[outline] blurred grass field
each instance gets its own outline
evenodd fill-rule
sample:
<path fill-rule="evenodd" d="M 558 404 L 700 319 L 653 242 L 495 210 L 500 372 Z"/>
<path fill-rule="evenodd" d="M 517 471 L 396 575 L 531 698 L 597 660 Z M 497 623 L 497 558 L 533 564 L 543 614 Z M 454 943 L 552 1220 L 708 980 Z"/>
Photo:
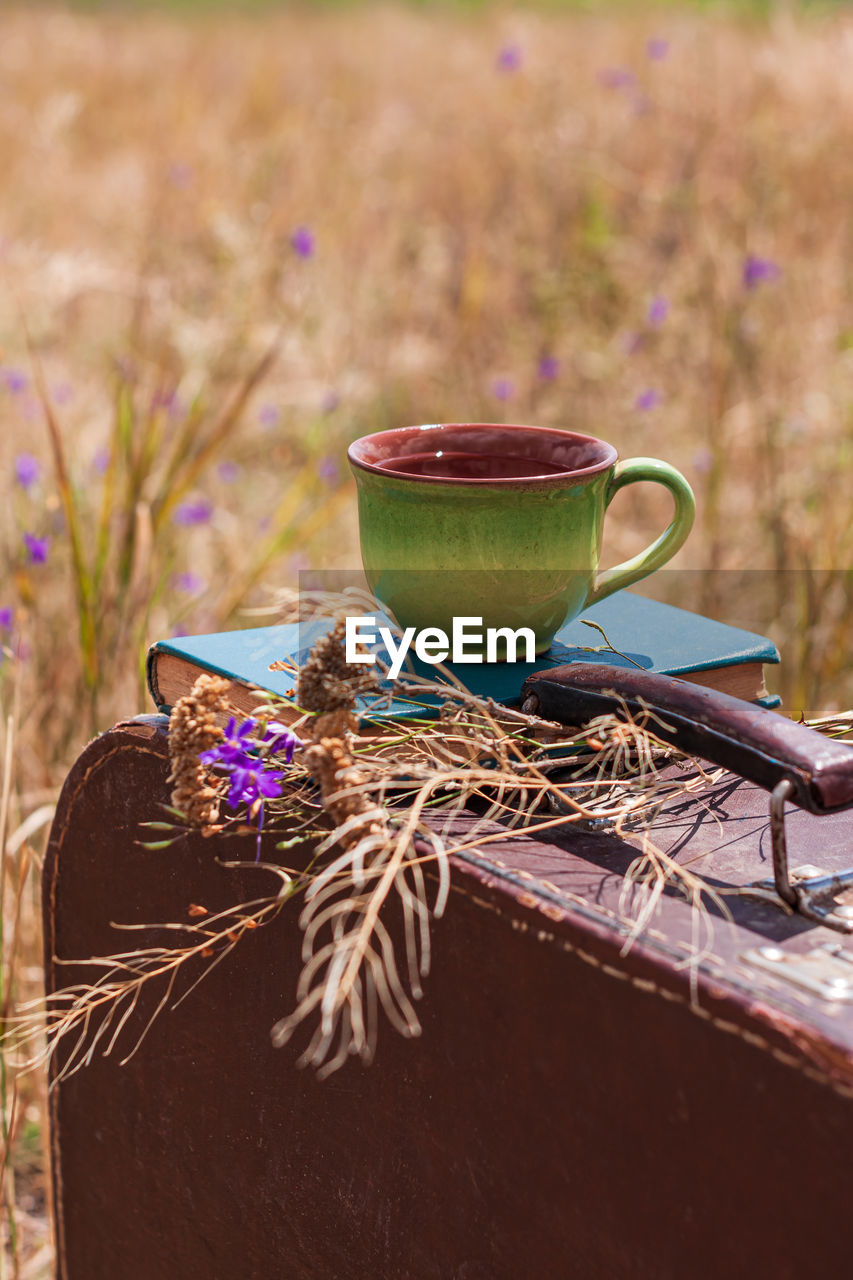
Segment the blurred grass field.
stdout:
<path fill-rule="evenodd" d="M 700 518 L 687 546 L 656 587 L 666 598 L 772 634 L 785 659 L 775 681 L 791 714 L 835 708 L 853 700 L 849 639 L 853 600 L 849 487 L 853 481 L 853 222 L 853 15 L 843 9 L 760 6 L 745 19 L 693 5 L 494 9 L 355 7 L 259 15 L 4 9 L 0 34 L 0 395 L 2 712 L 3 1016 L 39 989 L 38 868 L 51 806 L 66 771 L 90 734 L 146 707 L 140 665 L 147 643 L 176 631 L 260 624 L 275 591 L 306 569 L 358 566 L 353 487 L 343 457 L 350 438 L 389 425 L 448 420 L 533 422 L 586 430 L 612 441 L 623 455 L 652 454 L 679 465 L 696 488 Z M 43 1082 L 7 1071 L 3 1088 L 7 1276 L 49 1275 L 43 1168 Z M 632 554 L 666 521 L 667 501 L 651 492 L 620 496 L 610 511 L 606 562 Z"/>

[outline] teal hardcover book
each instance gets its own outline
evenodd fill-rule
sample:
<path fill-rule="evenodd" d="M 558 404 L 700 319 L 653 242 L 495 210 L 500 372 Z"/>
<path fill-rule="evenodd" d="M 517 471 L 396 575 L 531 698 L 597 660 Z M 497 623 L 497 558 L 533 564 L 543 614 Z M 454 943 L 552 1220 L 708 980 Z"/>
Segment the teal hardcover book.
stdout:
<path fill-rule="evenodd" d="M 763 666 L 780 662 L 775 644 L 761 636 L 624 590 L 589 608 L 561 629 L 548 652 L 534 662 L 446 664 L 470 691 L 509 704 L 517 700 L 523 679 L 532 672 L 575 661 L 598 662 L 676 675 L 769 706 L 777 706 L 780 699 L 767 695 L 763 679 Z M 258 702 L 249 692 L 253 687 L 285 697 L 293 693 L 296 673 L 284 663 L 302 664 L 317 638 L 332 625 L 327 619 L 202 635 L 177 637 L 154 644 L 148 654 L 148 685 L 157 707 L 167 709 L 191 687 L 198 674 L 207 670 L 232 680 L 232 702 L 247 713 Z M 382 714 L 401 718 L 424 714 L 421 708 L 397 699 Z M 436 669 L 416 661 L 413 666 L 416 673 L 437 679 Z M 605 634 L 584 623 L 595 623 Z"/>

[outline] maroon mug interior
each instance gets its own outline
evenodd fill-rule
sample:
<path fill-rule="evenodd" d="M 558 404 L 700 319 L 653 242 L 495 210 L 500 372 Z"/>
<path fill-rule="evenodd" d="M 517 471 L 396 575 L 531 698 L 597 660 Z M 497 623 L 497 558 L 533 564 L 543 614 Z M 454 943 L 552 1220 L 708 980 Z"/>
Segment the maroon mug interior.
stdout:
<path fill-rule="evenodd" d="M 349 446 L 348 455 L 353 465 L 366 470 L 406 479 L 459 484 L 474 484 L 564 480 L 567 475 L 586 477 L 608 469 L 616 460 L 616 450 L 609 444 L 590 436 L 544 427 L 479 423 L 475 424 L 439 424 L 392 429 L 362 437 Z"/>

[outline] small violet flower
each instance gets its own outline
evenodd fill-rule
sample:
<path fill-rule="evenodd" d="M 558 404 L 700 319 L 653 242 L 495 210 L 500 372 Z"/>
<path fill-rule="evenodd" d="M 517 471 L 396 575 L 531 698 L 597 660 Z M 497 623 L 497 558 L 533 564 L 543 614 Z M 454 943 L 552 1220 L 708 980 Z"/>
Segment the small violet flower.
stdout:
<path fill-rule="evenodd" d="M 230 786 L 227 802 L 230 808 L 235 809 L 242 803 L 246 804 L 250 809 L 260 801 L 261 808 L 265 799 L 280 797 L 283 788 L 280 780 L 285 776 L 283 771 L 269 770 L 259 761 L 255 761 L 253 767 L 235 766 L 230 770 Z"/>
<path fill-rule="evenodd" d="M 176 508 L 173 518 L 174 523 L 187 527 L 194 526 L 206 523 L 211 519 L 213 512 L 212 504 L 204 499 L 182 503 Z"/>
<path fill-rule="evenodd" d="M 29 387 L 29 380 L 27 376 L 23 371 L 16 369 L 8 369 L 5 374 L 5 383 L 7 388 L 11 393 L 16 394 L 23 392 Z"/>
<path fill-rule="evenodd" d="M 0 610 L 0 629 L 8 630 L 13 626 L 14 610 L 10 607 L 2 607 Z"/>
<path fill-rule="evenodd" d="M 321 459 L 318 465 L 318 476 L 322 479 L 332 483 L 336 482 L 339 478 L 340 473 L 338 463 L 334 457 L 327 455 Z"/>
<path fill-rule="evenodd" d="M 234 483 L 238 478 L 240 473 L 240 469 L 238 465 L 232 461 L 222 461 L 217 468 L 217 474 L 222 481 L 229 484 Z"/>
<path fill-rule="evenodd" d="M 192 166 L 187 163 L 178 161 L 171 164 L 168 170 L 168 179 L 171 184 L 179 189 L 186 189 L 193 183 L 194 173 Z"/>
<path fill-rule="evenodd" d="M 558 377 L 560 370 L 560 363 L 558 359 L 552 356 L 545 355 L 540 359 L 538 367 L 538 377 L 544 381 L 553 381 Z"/>
<path fill-rule="evenodd" d="M 110 449 L 103 447 L 97 450 L 92 461 L 92 465 L 96 473 L 104 476 L 109 466 L 111 458 Z"/>
<path fill-rule="evenodd" d="M 648 40 L 646 46 L 646 53 L 649 60 L 654 61 L 662 61 L 667 57 L 669 50 L 669 41 L 663 38 L 657 37 L 653 37 Z"/>
<path fill-rule="evenodd" d="M 611 67 L 602 69 L 598 74 L 599 83 L 606 88 L 615 90 L 632 88 L 635 83 L 634 73 L 628 69 Z"/>
<path fill-rule="evenodd" d="M 515 388 L 513 382 L 507 378 L 498 378 L 493 381 L 492 386 L 492 392 L 494 396 L 498 401 L 505 402 L 511 400 L 515 394 Z"/>
<path fill-rule="evenodd" d="M 176 575 L 173 580 L 175 588 L 179 591 L 186 594 L 197 594 L 203 591 L 206 587 L 206 583 L 204 579 L 191 571 L 187 571 Z"/>
<path fill-rule="evenodd" d="M 637 397 L 634 404 L 634 408 L 639 411 L 649 411 L 659 406 L 662 401 L 662 396 L 656 389 L 650 388 L 640 393 Z"/>
<path fill-rule="evenodd" d="M 312 257 L 315 251 L 315 238 L 313 233 L 307 226 L 299 226 L 293 232 L 290 237 L 290 244 L 295 253 L 300 257 L 306 259 Z"/>
<path fill-rule="evenodd" d="M 510 73 L 519 70 L 522 65 L 523 59 L 523 52 L 521 48 L 518 44 L 506 44 L 499 51 L 496 61 L 497 68 L 501 71 Z"/>
<path fill-rule="evenodd" d="M 743 287 L 749 290 L 757 288 L 759 284 L 778 280 L 782 274 L 781 268 L 772 260 L 750 255 L 745 260 L 742 271 L 742 279 Z"/>
<path fill-rule="evenodd" d="M 42 564 L 47 561 L 50 543 L 48 538 L 40 538 L 29 533 L 24 533 L 23 538 L 27 552 L 28 562 L 32 564 Z"/>
<path fill-rule="evenodd" d="M 23 452 L 16 457 L 14 465 L 16 482 L 24 489 L 29 490 L 39 479 L 41 468 L 39 462 L 31 453 Z"/>
<path fill-rule="evenodd" d="M 665 322 L 669 313 L 670 305 L 667 299 L 661 295 L 656 295 L 651 301 L 648 308 L 646 318 L 649 325 L 657 327 Z"/>
<path fill-rule="evenodd" d="M 269 428 L 273 427 L 277 425 L 280 417 L 280 412 L 277 406 L 268 403 L 261 406 L 258 415 L 258 419 L 262 426 Z"/>

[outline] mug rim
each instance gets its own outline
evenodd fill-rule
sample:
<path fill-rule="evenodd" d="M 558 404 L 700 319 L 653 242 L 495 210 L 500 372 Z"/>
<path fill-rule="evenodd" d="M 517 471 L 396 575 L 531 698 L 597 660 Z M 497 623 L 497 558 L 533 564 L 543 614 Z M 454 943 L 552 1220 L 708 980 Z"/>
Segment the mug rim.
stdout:
<path fill-rule="evenodd" d="M 347 455 L 352 467 L 381 476 L 414 483 L 482 487 L 514 487 L 530 485 L 565 485 L 567 481 L 577 482 L 602 474 L 614 465 L 618 457 L 616 447 L 590 434 L 551 427 L 509 423 L 472 423 L 454 422 L 426 424 L 387 429 L 359 437 L 348 446 Z M 515 477 L 481 477 L 425 476 L 377 465 L 364 456 L 370 445 L 391 436 L 409 440 L 426 433 L 450 431 L 454 429 L 479 430 L 532 433 L 557 441 L 565 441 L 568 436 L 581 443 L 599 446 L 604 455 L 602 461 L 583 467 L 565 471 Z"/>

